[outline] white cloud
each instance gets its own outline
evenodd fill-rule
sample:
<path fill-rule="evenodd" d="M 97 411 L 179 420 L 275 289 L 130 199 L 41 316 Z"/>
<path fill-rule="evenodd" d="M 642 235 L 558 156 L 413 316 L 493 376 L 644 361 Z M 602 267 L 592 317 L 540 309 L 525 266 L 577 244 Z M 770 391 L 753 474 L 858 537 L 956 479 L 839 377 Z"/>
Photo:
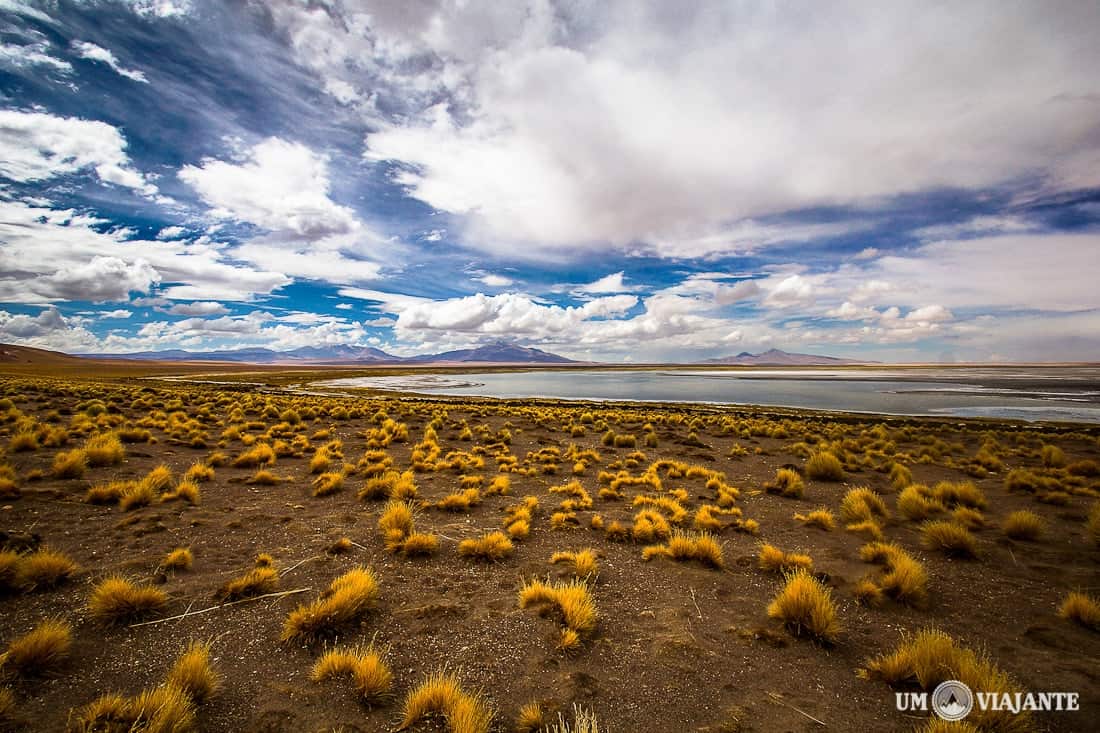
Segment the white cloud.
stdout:
<path fill-rule="evenodd" d="M 916 4 L 869 15 L 859 3 L 779 8 L 716 2 L 691 3 L 672 17 L 658 4 L 615 3 L 560 6 L 534 0 L 491 6 L 439 2 L 397 12 L 369 2 L 306 10 L 278 1 L 274 16 L 290 36 L 299 58 L 326 79 L 364 75 L 414 108 L 382 123 L 366 139 L 368 159 L 403 163 L 398 179 L 418 199 L 466 220 L 462 236 L 468 245 L 509 252 L 521 241 L 526 254 L 609 242 L 620 247 L 649 242 L 670 256 L 737 250 L 784 237 L 823 236 L 815 227 L 843 233 L 846 224 L 810 225 L 806 233 L 755 231 L 766 216 L 805 207 L 858 203 L 872 206 L 893 195 L 949 187 L 979 189 L 1042 178 L 1049 189 L 1100 186 L 1100 125 L 1092 70 L 1100 66 L 1100 46 L 1092 42 L 1100 17 L 1097 5 L 1020 4 L 1009 14 L 993 1 L 948 8 Z"/>
<path fill-rule="evenodd" d="M 207 159 L 198 166 L 183 166 L 178 177 L 194 188 L 212 209 L 214 216 L 253 224 L 269 231 L 289 233 L 306 240 L 317 240 L 329 236 L 353 232 L 361 226 L 351 209 L 334 203 L 329 197 L 330 184 L 326 157 L 314 154 L 307 146 L 270 137 L 252 148 L 244 162 L 236 163 Z"/>
<path fill-rule="evenodd" d="M 166 309 L 167 313 L 175 315 L 196 316 L 225 315 L 230 310 L 220 303 L 213 301 L 197 301 L 189 303 L 177 303 Z"/>
<path fill-rule="evenodd" d="M 129 319 L 133 315 L 132 311 L 125 309 L 119 309 L 100 313 L 97 315 L 101 319 Z"/>
<path fill-rule="evenodd" d="M 93 43 L 84 41 L 72 41 L 72 49 L 82 58 L 106 64 L 118 74 L 130 80 L 142 83 L 148 83 L 148 79 L 142 71 L 123 67 L 114 54 L 110 50 Z"/>
<path fill-rule="evenodd" d="M 480 276 L 473 279 L 490 287 L 498 288 L 507 287 L 513 285 L 515 281 L 510 278 L 498 274 L 490 273 L 485 273 Z"/>
<path fill-rule="evenodd" d="M 23 69 L 38 67 L 45 67 L 61 74 L 71 73 L 73 68 L 69 62 L 56 58 L 49 53 L 50 45 L 44 42 L 35 42 L 24 45 L 8 44 L 0 44 L 0 64 L 10 68 Z"/>
<path fill-rule="evenodd" d="M 339 303 L 334 306 L 335 309 L 342 310 L 350 310 L 355 309 L 353 305 L 349 303 Z"/>
<path fill-rule="evenodd" d="M 103 229 L 109 222 L 72 211 L 30 206 L 25 203 L 0 200 L 0 290 L 7 300 L 37 302 L 50 298 L 119 296 L 123 286 L 141 290 L 159 280 L 162 284 L 158 294 L 171 299 L 244 301 L 270 293 L 290 283 L 291 279 L 282 273 L 247 267 L 222 260 L 223 252 L 216 246 L 201 243 L 129 240 L 125 231 Z M 118 284 L 103 283 L 97 278 L 108 271 Z M 59 272 L 57 263 L 66 263 Z"/>
<path fill-rule="evenodd" d="M 182 226 L 168 226 L 163 228 L 157 233 L 156 238 L 159 240 L 168 240 L 177 239 L 187 231 Z"/>
<path fill-rule="evenodd" d="M 576 291 L 582 293 L 602 294 L 631 292 L 637 289 L 635 286 L 629 286 L 624 283 L 624 271 L 619 271 L 598 279 L 595 281 L 578 287 Z"/>
<path fill-rule="evenodd" d="M 185 16 L 192 12 L 192 0 L 124 0 L 134 12 L 140 15 L 162 18 L 175 18 Z"/>
<path fill-rule="evenodd" d="M 103 122 L 50 115 L 46 113 L 0 110 L 0 174 L 19 182 L 37 181 L 75 173 L 91 167 L 102 181 L 140 190 L 143 194 L 150 195 L 156 192 L 156 187 L 149 183 L 142 174 L 134 170 L 125 151 L 127 143 L 117 128 Z"/>

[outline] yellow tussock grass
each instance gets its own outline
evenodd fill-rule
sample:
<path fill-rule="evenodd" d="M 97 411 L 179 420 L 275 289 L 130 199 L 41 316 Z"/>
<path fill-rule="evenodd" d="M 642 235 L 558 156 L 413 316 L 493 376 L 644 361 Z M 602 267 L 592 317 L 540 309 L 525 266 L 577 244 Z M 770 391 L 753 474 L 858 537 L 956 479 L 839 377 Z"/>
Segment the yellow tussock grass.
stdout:
<path fill-rule="evenodd" d="M 769 617 L 781 620 L 790 632 L 796 636 L 807 636 L 823 643 L 834 643 L 842 630 L 831 595 L 831 591 L 805 569 L 800 569 L 792 573 L 788 574 L 784 585 L 767 609 Z"/>
<path fill-rule="evenodd" d="M 285 621 L 282 636 L 283 641 L 298 639 L 309 640 L 329 635 L 366 615 L 376 605 L 378 594 L 378 584 L 376 576 L 371 569 L 361 566 L 345 573 L 332 581 L 329 588 L 314 602 L 301 605 L 289 614 Z"/>

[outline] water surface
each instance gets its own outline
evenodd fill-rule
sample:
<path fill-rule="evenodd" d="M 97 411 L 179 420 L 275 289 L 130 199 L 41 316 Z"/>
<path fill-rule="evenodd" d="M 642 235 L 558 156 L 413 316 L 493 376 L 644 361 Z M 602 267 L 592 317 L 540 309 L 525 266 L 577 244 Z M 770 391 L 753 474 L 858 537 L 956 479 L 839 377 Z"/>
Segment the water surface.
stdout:
<path fill-rule="evenodd" d="M 908 415 L 931 415 L 1029 420 L 1056 420 L 1100 423 L 1100 367 L 941 367 L 937 368 L 857 369 L 800 368 L 796 369 L 679 370 L 534 369 L 527 371 L 450 374 L 421 374 L 329 380 L 316 386 L 361 387 L 438 395 L 577 400 L 613 400 L 755 405 L 822 410 Z"/>

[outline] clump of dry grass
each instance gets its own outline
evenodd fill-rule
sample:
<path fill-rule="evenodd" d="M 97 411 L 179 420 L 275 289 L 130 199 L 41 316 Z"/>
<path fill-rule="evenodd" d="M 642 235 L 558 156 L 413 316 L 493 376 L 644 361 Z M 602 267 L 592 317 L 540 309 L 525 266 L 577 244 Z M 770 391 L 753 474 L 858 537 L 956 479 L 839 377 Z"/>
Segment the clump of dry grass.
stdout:
<path fill-rule="evenodd" d="M 927 600 L 927 573 L 921 563 L 899 546 L 893 543 L 873 542 L 861 547 L 860 556 L 863 561 L 883 565 L 885 569 L 878 580 L 878 585 L 884 593 L 899 602 L 914 607 L 922 607 Z"/>
<path fill-rule="evenodd" d="M 85 496 L 85 502 L 92 504 L 111 504 L 118 503 L 122 495 L 132 487 L 136 485 L 134 481 L 114 480 L 104 484 L 98 484 L 89 488 Z"/>
<path fill-rule="evenodd" d="M 511 492 L 511 484 L 510 477 L 506 474 L 501 473 L 494 477 L 485 491 L 485 496 L 498 495 L 509 495 Z"/>
<path fill-rule="evenodd" d="M 594 713 L 581 707 L 574 703 L 573 708 L 573 721 L 567 721 L 559 711 L 558 722 L 547 727 L 545 733 L 599 733 L 599 723 Z"/>
<path fill-rule="evenodd" d="M 139 586 L 120 576 L 111 576 L 98 583 L 93 589 L 88 604 L 89 613 L 95 619 L 106 624 L 117 624 L 135 620 L 161 610 L 167 603 L 167 597 L 163 591 L 151 586 Z"/>
<path fill-rule="evenodd" d="M 213 696 L 220 687 L 221 677 L 212 666 L 210 658 L 211 646 L 209 642 L 192 641 L 182 654 L 176 660 L 167 677 L 167 685 L 182 690 L 194 703 L 201 703 Z"/>
<path fill-rule="evenodd" d="M 898 497 L 897 504 L 899 512 L 909 520 L 923 520 L 933 515 L 946 511 L 946 507 L 932 495 L 931 491 L 926 486 L 919 484 L 911 484 L 901 491 Z"/>
<path fill-rule="evenodd" d="M 437 507 L 446 511 L 457 512 L 467 511 L 472 507 L 480 503 L 481 497 L 479 489 L 475 488 L 467 488 L 457 492 L 453 493 L 446 496 L 436 504 Z"/>
<path fill-rule="evenodd" d="M 1100 631 L 1100 601 L 1081 592 L 1070 592 L 1065 598 L 1060 606 L 1058 614 L 1061 618 L 1073 621 L 1086 628 L 1096 631 Z"/>
<path fill-rule="evenodd" d="M 201 503 L 201 491 L 198 485 L 194 482 L 187 480 L 182 480 L 170 491 L 164 493 L 161 497 L 162 502 L 174 500 L 182 500 L 193 506 L 197 505 Z"/>
<path fill-rule="evenodd" d="M 198 483 L 208 481 L 213 479 L 215 475 L 215 469 L 211 466 L 201 462 L 196 462 L 190 466 L 184 474 L 183 479 L 189 481 Z"/>
<path fill-rule="evenodd" d="M 884 594 L 881 588 L 871 578 L 864 578 L 857 582 L 853 590 L 853 594 L 857 602 L 864 606 L 873 607 L 877 607 L 883 602 Z"/>
<path fill-rule="evenodd" d="M 781 573 L 799 569 L 804 569 L 812 572 L 813 560 L 809 555 L 805 554 L 786 552 L 768 543 L 761 544 L 758 559 L 758 564 L 761 569 L 770 572 Z"/>
<path fill-rule="evenodd" d="M 74 449 L 69 451 L 63 451 L 56 454 L 52 464 L 51 472 L 54 477 L 63 479 L 78 478 L 84 475 L 87 468 L 86 453 L 81 449 Z"/>
<path fill-rule="evenodd" d="M 975 530 L 980 529 L 985 526 L 985 518 L 979 510 L 964 506 L 959 506 L 953 511 L 952 515 L 955 521 L 971 530 Z"/>
<path fill-rule="evenodd" d="M 513 550 L 513 543 L 503 532 L 495 531 L 478 538 L 462 540 L 458 546 L 458 555 L 465 557 L 493 562 L 503 559 L 511 554 Z"/>
<path fill-rule="evenodd" d="M 404 702 L 402 720 L 397 730 L 405 730 L 417 722 L 433 714 L 442 715 L 450 733 L 488 733 L 492 722 L 493 712 L 487 701 L 479 694 L 466 693 L 457 677 L 444 671 L 439 671 L 430 675 L 408 694 Z"/>
<path fill-rule="evenodd" d="M 949 556 L 961 558 L 972 559 L 977 558 L 977 541 L 966 527 L 953 521 L 941 520 L 928 520 L 921 526 L 921 535 L 922 543 L 928 550 L 940 550 Z"/>
<path fill-rule="evenodd" d="M 551 564 L 566 563 L 571 566 L 575 575 L 584 578 L 590 577 L 598 573 L 599 566 L 595 551 L 590 548 L 586 548 L 576 551 L 560 551 L 553 554 L 550 560 Z"/>
<path fill-rule="evenodd" d="M 797 521 L 802 522 L 805 526 L 818 528 L 829 532 L 835 528 L 835 518 L 832 512 L 825 508 L 820 508 L 811 511 L 805 514 L 798 513 L 794 514 L 793 519 Z"/>
<path fill-rule="evenodd" d="M 842 481 L 845 477 L 844 467 L 835 454 L 828 451 L 820 451 L 812 454 L 806 463 L 805 472 L 810 478 L 827 481 Z"/>
<path fill-rule="evenodd" d="M 371 569 L 361 566 L 351 570 L 336 578 L 319 598 L 310 604 L 303 604 L 290 613 L 285 621 L 282 636 L 283 641 L 298 639 L 311 640 L 334 633 L 344 626 L 358 620 L 372 609 L 377 602 L 378 592 L 377 578 Z"/>
<path fill-rule="evenodd" d="M 900 463 L 893 463 L 890 468 L 889 477 L 892 487 L 896 490 L 901 490 L 912 483 L 912 474 L 908 467 Z"/>
<path fill-rule="evenodd" d="M 668 520 L 659 512 L 649 509 L 644 509 L 636 514 L 631 530 L 631 534 L 635 541 L 642 542 L 651 542 L 666 539 L 671 536 L 671 527 Z"/>
<path fill-rule="evenodd" d="M 0 656 L 0 672 L 14 675 L 21 678 L 40 677 L 50 673 L 55 670 L 67 660 L 71 646 L 72 634 L 71 626 L 67 622 L 57 619 L 48 619 L 38 624 L 34 629 L 10 642 L 4 654 Z"/>
<path fill-rule="evenodd" d="M 513 726 L 515 733 L 534 733 L 543 727 L 545 716 L 545 712 L 539 702 L 533 701 L 523 705 L 518 712 Z"/>
<path fill-rule="evenodd" d="M 194 702 L 184 691 L 171 685 L 163 685 L 142 692 L 131 699 L 115 694 L 104 695 L 80 709 L 70 721 L 70 730 L 76 733 L 189 733 L 196 729 Z"/>
<path fill-rule="evenodd" d="M 372 645 L 365 648 L 335 648 L 326 652 L 315 664 L 311 672 L 311 679 L 316 682 L 337 677 L 349 676 L 362 700 L 369 704 L 376 703 L 388 694 L 392 685 L 392 672 Z"/>
<path fill-rule="evenodd" d="M 1005 535 L 1012 539 L 1027 541 L 1036 541 L 1041 537 L 1045 529 L 1046 523 L 1038 514 L 1027 510 L 1019 510 L 1008 515 L 1002 523 L 1002 529 Z"/>
<path fill-rule="evenodd" d="M 219 588 L 215 595 L 215 599 L 223 603 L 266 594 L 274 592 L 278 588 L 279 572 L 273 565 L 258 565 L 242 575 L 228 581 Z"/>
<path fill-rule="evenodd" d="M 942 481 L 935 485 L 932 491 L 934 498 L 949 508 L 953 508 L 961 506 L 977 509 L 982 509 L 988 504 L 984 495 L 971 481 L 956 482 Z"/>
<path fill-rule="evenodd" d="M 802 498 L 804 490 L 804 483 L 801 476 L 797 472 L 792 469 L 784 468 L 779 468 L 773 480 L 764 485 L 765 490 L 769 493 L 776 493 L 789 498 Z"/>
<path fill-rule="evenodd" d="M 831 595 L 831 591 L 805 569 L 800 569 L 788 574 L 784 586 L 768 607 L 769 617 L 781 620 L 791 633 L 796 636 L 806 636 L 827 644 L 835 642 L 842 630 Z"/>
<path fill-rule="evenodd" d="M 863 521 L 850 523 L 845 525 L 845 530 L 869 541 L 883 541 L 884 535 L 881 526 L 873 519 L 868 519 Z"/>
<path fill-rule="evenodd" d="M 276 460 L 276 454 L 272 446 L 267 443 L 257 443 L 239 455 L 232 461 L 232 465 L 236 467 L 255 467 L 274 464 Z"/>
<path fill-rule="evenodd" d="M 849 490 L 842 500 L 840 507 L 842 519 L 848 523 L 855 523 L 882 518 L 889 518 L 889 513 L 885 503 L 879 495 L 866 486 Z"/>
<path fill-rule="evenodd" d="M 139 483 L 154 494 L 157 494 L 168 489 L 172 484 L 174 480 L 172 472 L 167 465 L 161 464 L 153 469 L 141 479 Z"/>
<path fill-rule="evenodd" d="M 413 470 L 399 472 L 392 470 L 386 470 L 380 474 L 368 479 L 363 487 L 357 492 L 357 496 L 360 500 L 388 498 L 398 500 L 410 500 L 416 497 L 418 491 L 415 482 Z"/>
<path fill-rule="evenodd" d="M 55 587 L 67 581 L 79 571 L 79 566 L 68 557 L 65 553 L 43 546 L 30 554 L 18 557 L 17 563 L 18 585 L 31 590 Z"/>
<path fill-rule="evenodd" d="M 666 557 L 678 561 L 696 561 L 708 567 L 715 568 L 722 568 L 724 564 L 723 554 L 721 545 L 714 536 L 704 532 L 691 534 L 677 530 L 671 536 L 666 544 L 647 546 L 643 551 L 643 559 L 647 561 L 655 557 Z"/>
<path fill-rule="evenodd" d="M 112 432 L 107 432 L 93 436 L 86 441 L 84 451 L 88 467 L 95 467 L 116 465 L 122 462 L 125 456 L 125 449 L 117 434 Z"/>
<path fill-rule="evenodd" d="M 519 607 L 525 609 L 531 606 L 535 606 L 552 611 L 558 615 L 564 627 L 559 645 L 563 651 L 572 651 L 579 647 L 581 639 L 589 635 L 595 630 L 598 620 L 598 610 L 587 583 L 583 579 L 575 578 L 567 582 L 544 582 L 536 580 L 524 584 L 519 593 Z"/>
<path fill-rule="evenodd" d="M 895 688 L 914 683 L 924 690 L 930 690 L 945 680 L 952 679 L 962 682 L 974 690 L 998 695 L 1015 693 L 1020 689 L 1010 677 L 984 656 L 962 646 L 954 639 L 942 631 L 927 629 L 911 637 L 905 637 L 894 652 L 869 660 L 860 675 L 869 679 L 880 679 Z M 1011 733 L 1023 733 L 1034 729 L 1034 722 L 1028 712 L 1014 714 L 1007 710 L 984 710 L 976 706 L 968 718 L 978 729 Z"/>
<path fill-rule="evenodd" d="M 173 550 L 165 557 L 160 566 L 164 571 L 175 571 L 188 570 L 192 567 L 193 561 L 193 554 L 189 548 L 178 548 Z"/>
<path fill-rule="evenodd" d="M 343 485 L 344 476 L 342 472 L 336 471 L 324 472 L 317 476 L 312 485 L 312 495 L 315 497 L 324 497 L 335 493 L 341 489 Z"/>

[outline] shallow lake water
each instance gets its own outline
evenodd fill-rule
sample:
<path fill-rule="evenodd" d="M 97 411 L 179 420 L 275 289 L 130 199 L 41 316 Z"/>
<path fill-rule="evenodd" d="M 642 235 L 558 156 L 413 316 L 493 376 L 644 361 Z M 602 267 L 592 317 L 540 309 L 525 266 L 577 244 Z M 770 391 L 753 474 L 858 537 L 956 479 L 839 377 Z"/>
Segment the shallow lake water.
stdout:
<path fill-rule="evenodd" d="M 438 395 L 577 400 L 614 400 L 753 405 L 884 414 L 983 417 L 1022 420 L 1052 420 L 1100 423 L 1100 367 L 1050 367 L 961 367 L 866 369 L 801 368 L 797 369 L 677 370 L 540 369 L 454 374 L 414 374 L 399 376 L 337 379 L 315 384 L 328 387 L 362 387 Z"/>

